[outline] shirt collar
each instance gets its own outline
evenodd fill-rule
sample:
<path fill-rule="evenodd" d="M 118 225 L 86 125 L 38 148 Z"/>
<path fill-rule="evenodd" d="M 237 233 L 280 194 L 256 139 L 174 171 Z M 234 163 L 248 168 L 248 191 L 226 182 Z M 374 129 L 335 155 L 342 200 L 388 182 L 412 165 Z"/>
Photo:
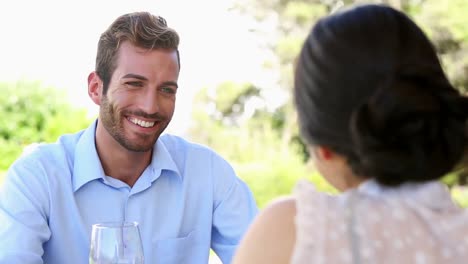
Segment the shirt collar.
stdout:
<path fill-rule="evenodd" d="M 74 159 L 73 174 L 73 188 L 74 192 L 90 181 L 101 178 L 104 179 L 105 174 L 103 169 L 96 149 L 95 142 L 95 133 L 97 122 L 96 120 L 86 129 L 78 140 L 75 151 Z"/>
<path fill-rule="evenodd" d="M 164 143 L 162 137 L 159 137 L 157 141 L 153 150 L 152 160 L 149 166 L 153 171 L 154 178 L 150 180 L 153 181 L 158 178 L 163 170 L 173 171 L 180 178 L 182 177 L 178 168 L 172 156 L 167 147 Z"/>
<path fill-rule="evenodd" d="M 98 120 L 96 119 L 83 133 L 78 140 L 75 151 L 73 173 L 73 191 L 75 192 L 88 182 L 96 179 L 105 178 L 105 174 L 103 169 L 96 149 L 95 140 L 95 133 Z M 152 182 L 158 178 L 163 170 L 167 170 L 175 172 L 180 179 L 182 177 L 174 160 L 161 138 L 159 138 L 156 142 L 152 157 L 152 160 L 149 166 L 153 172 L 153 177 L 151 177 L 150 182 Z"/>

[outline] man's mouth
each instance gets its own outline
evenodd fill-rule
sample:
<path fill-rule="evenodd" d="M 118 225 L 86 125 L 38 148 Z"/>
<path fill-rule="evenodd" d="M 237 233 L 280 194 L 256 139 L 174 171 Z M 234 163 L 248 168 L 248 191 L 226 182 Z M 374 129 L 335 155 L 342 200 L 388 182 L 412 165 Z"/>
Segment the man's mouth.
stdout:
<path fill-rule="evenodd" d="M 156 122 L 152 122 L 141 120 L 137 118 L 133 117 L 127 117 L 128 120 L 134 124 L 135 124 L 141 127 L 148 128 L 152 127 L 154 126 Z"/>

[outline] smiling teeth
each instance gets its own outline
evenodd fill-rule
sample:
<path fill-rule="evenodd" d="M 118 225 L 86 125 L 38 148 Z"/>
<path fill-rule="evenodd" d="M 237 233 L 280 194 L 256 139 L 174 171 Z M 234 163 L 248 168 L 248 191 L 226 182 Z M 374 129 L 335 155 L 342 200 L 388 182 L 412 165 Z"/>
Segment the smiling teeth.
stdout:
<path fill-rule="evenodd" d="M 129 121 L 133 123 L 142 127 L 149 128 L 149 127 L 153 127 L 155 123 L 156 122 L 152 122 L 144 121 L 139 119 L 133 118 L 129 118 Z"/>

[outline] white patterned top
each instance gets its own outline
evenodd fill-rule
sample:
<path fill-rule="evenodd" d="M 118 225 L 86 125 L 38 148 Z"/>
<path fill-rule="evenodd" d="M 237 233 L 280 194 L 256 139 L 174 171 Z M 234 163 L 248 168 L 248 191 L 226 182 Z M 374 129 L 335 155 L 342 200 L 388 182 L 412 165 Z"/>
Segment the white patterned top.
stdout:
<path fill-rule="evenodd" d="M 427 263 L 468 263 L 468 211 L 461 208 L 452 201 L 448 188 L 439 182 L 433 182 L 417 184 L 405 184 L 397 188 L 384 187 L 371 180 L 366 181 L 354 190 L 335 196 L 316 191 L 312 184 L 304 180 L 299 182 L 295 189 L 296 206 L 297 210 L 296 221 L 296 244 L 291 263 L 297 264 L 312 263 L 400 263 L 422 264 Z M 350 211 L 351 204 L 354 209 Z"/>

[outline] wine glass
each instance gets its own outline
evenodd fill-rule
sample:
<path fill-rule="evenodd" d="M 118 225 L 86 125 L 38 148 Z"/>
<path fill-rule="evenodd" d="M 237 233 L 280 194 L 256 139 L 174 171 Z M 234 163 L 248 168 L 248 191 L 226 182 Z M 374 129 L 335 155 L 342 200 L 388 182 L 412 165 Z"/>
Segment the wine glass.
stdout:
<path fill-rule="evenodd" d="M 144 264 L 144 259 L 142 246 L 138 223 L 136 222 L 107 222 L 103 223 L 95 224 L 92 227 L 89 261 L 90 264 Z"/>

